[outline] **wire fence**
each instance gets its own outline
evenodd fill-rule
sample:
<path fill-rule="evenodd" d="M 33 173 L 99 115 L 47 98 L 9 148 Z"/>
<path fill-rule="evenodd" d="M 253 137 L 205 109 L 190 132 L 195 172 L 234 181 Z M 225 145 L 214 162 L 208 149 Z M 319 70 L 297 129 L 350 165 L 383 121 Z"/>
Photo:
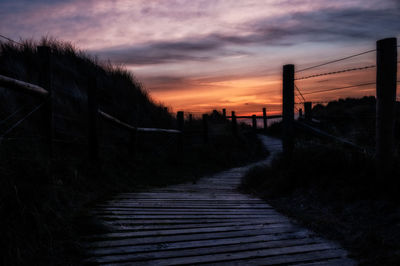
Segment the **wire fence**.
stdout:
<path fill-rule="evenodd" d="M 377 49 L 370 50 L 312 65 L 301 69 L 295 72 L 295 74 L 304 74 L 294 78 L 295 98 L 295 111 L 299 113 L 304 110 L 308 111 L 308 121 L 309 125 L 313 126 L 314 133 L 319 133 L 323 135 L 328 136 L 327 132 L 331 132 L 330 137 L 344 143 L 350 144 L 354 147 L 359 147 L 361 151 L 370 153 L 375 148 L 376 142 L 376 133 L 378 116 L 375 107 L 375 102 L 377 81 L 371 79 L 371 77 L 376 77 L 376 73 L 371 71 L 377 69 L 377 64 L 371 64 L 372 58 L 377 58 Z M 351 98 L 371 97 L 363 101 L 359 100 L 358 107 L 352 102 Z M 334 70 L 322 71 L 316 71 L 322 67 L 327 68 L 335 68 Z M 307 110 L 306 103 L 308 103 L 315 108 Z M 400 110 L 396 110 L 396 115 L 398 118 Z M 398 146 L 400 142 L 398 138 L 395 145 Z M 318 107 L 318 105 L 329 105 L 326 107 Z M 399 83 L 397 74 L 396 88 Z M 396 100 L 400 99 L 400 95 L 396 95 Z M 307 74 L 310 70 L 315 73 Z M 398 124 L 395 128 L 400 128 Z M 399 61 L 396 60 L 398 66 Z M 343 65 L 338 66 L 339 63 Z"/>

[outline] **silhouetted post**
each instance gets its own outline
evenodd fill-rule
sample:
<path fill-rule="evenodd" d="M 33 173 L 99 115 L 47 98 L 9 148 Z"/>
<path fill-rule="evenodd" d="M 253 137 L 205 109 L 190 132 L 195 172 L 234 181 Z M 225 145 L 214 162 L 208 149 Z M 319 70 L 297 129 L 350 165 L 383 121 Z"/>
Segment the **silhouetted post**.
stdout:
<path fill-rule="evenodd" d="M 377 41 L 377 65 L 376 88 L 376 94 L 377 98 L 376 105 L 376 151 L 377 173 L 378 177 L 382 177 L 388 175 L 392 169 L 393 165 L 393 157 L 395 149 L 394 135 L 396 94 L 397 70 L 397 42 L 396 38 L 388 38 Z"/>
<path fill-rule="evenodd" d="M 203 114 L 202 118 L 203 124 L 203 137 L 204 143 L 208 143 L 209 138 L 208 133 L 208 116 L 207 114 Z"/>
<path fill-rule="evenodd" d="M 312 119 L 312 102 L 304 102 L 305 118 L 306 121 L 311 121 Z"/>
<path fill-rule="evenodd" d="M 182 111 L 178 111 L 177 114 L 177 129 L 181 131 L 183 131 L 184 127 L 184 112 Z"/>
<path fill-rule="evenodd" d="M 98 150 L 98 135 L 97 131 L 98 113 L 97 90 L 97 79 L 94 75 L 93 77 L 89 77 L 88 82 L 87 96 L 88 110 L 88 139 L 89 159 L 92 163 L 96 163 L 99 157 Z"/>
<path fill-rule="evenodd" d="M 303 111 L 300 107 L 299 112 L 299 118 L 302 118 L 303 114 L 302 110 Z"/>
<path fill-rule="evenodd" d="M 177 114 L 177 127 L 181 132 L 178 137 L 178 149 L 181 153 L 183 150 L 183 141 L 184 123 L 184 112 L 182 111 L 178 111 Z"/>
<path fill-rule="evenodd" d="M 267 117 L 266 108 L 263 108 L 263 125 L 264 131 L 266 131 L 268 126 L 267 123 Z"/>
<path fill-rule="evenodd" d="M 256 115 L 252 115 L 252 125 L 253 131 L 256 131 L 257 129 L 257 120 Z"/>
<path fill-rule="evenodd" d="M 224 109 L 226 108 L 222 109 L 223 119 L 226 120 L 226 109 Z"/>
<path fill-rule="evenodd" d="M 191 114 L 189 114 L 189 125 L 191 128 L 193 121 L 193 115 Z"/>
<path fill-rule="evenodd" d="M 283 152 L 286 159 L 290 159 L 293 151 L 294 145 L 294 133 L 293 129 L 294 115 L 294 65 L 291 64 L 283 66 Z"/>
<path fill-rule="evenodd" d="M 237 136 L 237 121 L 235 113 L 235 111 L 233 111 L 231 112 L 232 132 L 234 136 Z"/>
<path fill-rule="evenodd" d="M 47 172 L 50 182 L 52 182 L 52 176 L 53 172 L 52 170 L 53 148 L 53 116 L 52 99 L 53 97 L 51 79 L 52 81 L 51 56 L 51 48 L 46 46 L 38 46 L 37 49 L 41 64 L 40 63 L 39 80 L 39 85 L 48 91 L 48 95 L 42 108 L 44 116 L 45 131 L 44 129 L 47 156 Z"/>

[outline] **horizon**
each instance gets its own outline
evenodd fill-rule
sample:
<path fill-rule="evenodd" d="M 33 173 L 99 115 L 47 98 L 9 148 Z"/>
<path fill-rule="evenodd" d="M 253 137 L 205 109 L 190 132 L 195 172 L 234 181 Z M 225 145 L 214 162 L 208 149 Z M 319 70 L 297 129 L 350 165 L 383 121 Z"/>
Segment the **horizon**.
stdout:
<path fill-rule="evenodd" d="M 43 36 L 49 36 L 72 43 L 81 49 L 104 60 L 123 65 L 134 74 L 154 100 L 172 108 L 196 114 L 226 108 L 228 112 L 235 110 L 237 114 L 259 114 L 265 106 L 269 115 L 281 112 L 281 69 L 284 64 L 295 64 L 296 69 L 302 69 L 325 62 L 375 49 L 377 39 L 400 36 L 400 24 L 398 20 L 400 13 L 400 3 L 394 0 L 378 1 L 374 0 L 334 1 L 281 1 L 273 0 L 264 2 L 249 0 L 238 3 L 230 0 L 210 1 L 143 1 L 88 1 L 11 1 L 7 0 L 0 3 L 3 20 L 10 23 L 0 25 L 0 34 L 15 39 L 39 39 Z M 336 88 L 375 82 L 375 68 L 369 68 L 364 70 L 348 72 L 310 80 L 296 81 L 307 101 L 319 102 L 351 97 L 375 96 L 375 84 L 336 91 L 307 94 L 312 91 L 329 88 Z M 367 66 L 375 64 L 375 53 L 371 52 L 338 63 L 298 73 L 295 78 L 322 73 Z"/>

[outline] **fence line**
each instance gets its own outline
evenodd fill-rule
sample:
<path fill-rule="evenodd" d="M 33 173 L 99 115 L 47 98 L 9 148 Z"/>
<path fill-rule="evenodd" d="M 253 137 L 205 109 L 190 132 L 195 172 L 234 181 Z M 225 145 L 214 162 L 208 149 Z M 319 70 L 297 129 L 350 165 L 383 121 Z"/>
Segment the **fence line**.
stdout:
<path fill-rule="evenodd" d="M 296 71 L 295 73 L 299 73 L 304 71 L 316 68 L 327 65 L 338 62 L 346 60 L 352 58 L 356 57 L 376 51 L 376 49 L 372 49 L 374 50 L 370 50 L 356 54 L 349 56 L 337 59 L 323 63 L 319 64 Z"/>
<path fill-rule="evenodd" d="M 340 137 L 335 136 L 313 126 L 311 102 L 304 102 L 305 114 L 306 119 L 301 121 L 293 122 L 292 112 L 295 106 L 302 103 L 291 103 L 295 93 L 294 88 L 300 93 L 300 91 L 296 85 L 292 86 L 295 80 L 303 80 L 323 76 L 365 69 L 376 68 L 377 72 L 376 78 L 376 82 L 369 82 L 347 86 L 318 90 L 302 93 L 302 95 L 308 95 L 352 88 L 363 86 L 376 85 L 376 114 L 364 117 L 357 117 L 357 119 L 368 119 L 375 118 L 376 122 L 376 139 L 375 156 L 377 168 L 377 175 L 382 176 L 387 176 L 393 166 L 394 148 L 394 131 L 396 99 L 397 79 L 397 38 L 386 38 L 376 42 L 377 49 L 372 50 L 309 67 L 295 72 L 296 73 L 326 65 L 376 51 L 377 53 L 376 64 L 367 66 L 317 74 L 296 78 L 292 77 L 293 65 L 285 65 L 283 77 L 283 108 L 288 115 L 283 115 L 283 127 L 284 131 L 283 146 L 293 150 L 293 136 L 289 130 L 294 124 L 298 127 L 306 130 L 312 133 L 358 149 L 366 153 L 366 149 L 350 141 Z M 285 153 L 285 158 L 290 158 L 291 151 Z M 328 103 L 323 101 L 319 103 Z"/>

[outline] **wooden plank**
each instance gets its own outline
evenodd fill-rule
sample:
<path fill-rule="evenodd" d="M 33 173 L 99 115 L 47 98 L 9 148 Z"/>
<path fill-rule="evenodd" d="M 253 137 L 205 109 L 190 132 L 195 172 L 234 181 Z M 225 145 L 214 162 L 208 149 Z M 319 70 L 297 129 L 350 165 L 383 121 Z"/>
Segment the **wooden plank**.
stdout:
<path fill-rule="evenodd" d="M 247 209 L 245 208 L 252 209 L 263 209 L 268 208 L 268 205 L 259 204 L 255 205 L 247 204 L 238 204 L 240 205 L 232 204 L 188 204 L 182 203 L 176 204 L 162 203 L 154 202 L 152 203 L 140 203 L 120 204 L 116 204 L 110 205 L 112 204 L 102 205 L 96 205 L 96 208 L 173 208 L 202 209 L 214 208 L 223 209 Z"/>
<path fill-rule="evenodd" d="M 289 240 L 309 238 L 309 236 L 307 233 L 303 233 L 296 231 L 298 232 L 290 232 L 283 234 L 269 234 L 263 235 L 263 234 L 251 236 L 242 236 L 229 238 L 211 239 L 187 241 L 173 242 L 167 242 L 160 244 L 149 244 L 126 246 L 98 247 L 90 246 L 89 253 L 98 255 L 102 255 L 124 253 L 132 253 L 149 252 L 165 250 L 174 250 L 194 248 L 209 247 L 223 246 L 235 244 L 244 244 L 249 243 L 262 242 L 266 243 L 284 240 Z"/>
<path fill-rule="evenodd" d="M 260 211 L 260 209 L 256 210 L 250 210 L 246 209 L 242 210 L 236 210 L 228 209 L 224 210 L 202 209 L 204 210 L 188 209 L 169 209 L 167 210 L 163 208 L 155 209 L 149 209 L 139 210 L 135 209 L 131 210 L 123 210 L 113 209 L 109 208 L 108 210 L 103 209 L 97 210 L 92 210 L 91 213 L 98 215 L 132 215 L 136 214 L 145 215 L 149 215 L 153 214 L 162 215 L 166 214 L 173 215 L 180 215 L 185 214 L 200 215 L 209 214 L 214 215 L 239 214 L 243 215 L 250 214 L 277 214 L 277 212 L 272 209 L 264 209 Z"/>
<path fill-rule="evenodd" d="M 308 260 L 311 258 L 305 253 L 329 251 L 329 253 L 320 253 L 320 257 L 328 259 L 342 257 L 346 253 L 340 250 L 332 249 L 331 245 L 324 243 L 317 243 L 315 244 L 309 244 L 296 246 L 282 247 L 266 249 L 260 249 L 237 252 L 238 253 L 233 252 L 216 254 L 201 255 L 195 256 L 179 257 L 163 259 L 155 259 L 141 262 L 137 261 L 135 262 L 135 266 L 146 265 L 193 265 L 203 263 L 226 262 L 233 262 L 236 260 L 253 259 L 259 258 L 268 257 L 265 261 L 271 265 L 271 260 L 276 262 L 283 263 Z M 297 253 L 303 253 L 300 258 L 296 257 Z M 291 258 L 290 254 L 294 254 L 293 258 Z M 245 262 L 240 265 L 247 265 Z"/>
<path fill-rule="evenodd" d="M 146 209 L 165 209 L 163 210 L 172 209 L 180 209 L 184 210 L 186 209 L 193 210 L 191 209 L 200 210 L 204 209 L 217 210 L 267 210 L 273 208 L 268 205 L 266 206 L 262 205 L 258 206 L 252 206 L 230 205 L 225 206 L 213 205 L 198 205 L 194 206 L 190 205 L 169 205 L 163 204 L 165 205 L 155 204 L 141 204 L 129 205 L 125 204 L 123 205 L 96 205 L 93 209 L 98 209 L 113 210 L 111 209 L 120 210 L 127 210 L 131 209 L 135 210 Z"/>
<path fill-rule="evenodd" d="M 176 218 L 174 219 L 116 219 L 118 220 L 112 219 L 107 219 L 103 220 L 116 224 L 119 224 L 124 225 L 124 224 L 128 225 L 153 224 L 193 224 L 200 223 L 209 224 L 214 223 L 225 222 L 229 221 L 232 222 L 249 221 L 249 219 L 243 218 L 219 218 L 209 219 L 205 218 L 193 219 L 180 219 Z M 266 222 L 271 223 L 279 221 L 285 221 L 285 217 L 275 216 L 276 217 L 261 218 L 259 219 L 253 218 L 252 221 L 257 222 Z"/>
<path fill-rule="evenodd" d="M 330 261 L 331 259 L 344 258 L 347 254 L 344 250 L 340 249 L 329 249 L 327 250 L 318 250 L 309 252 L 294 254 L 284 254 L 272 256 L 261 258 L 253 258 L 245 260 L 238 260 L 224 261 L 217 263 L 210 263 L 209 265 L 229 266 L 252 265 L 285 265 L 289 264 L 294 265 L 305 262 L 317 262 L 321 263 L 316 265 L 325 265 L 325 261 Z"/>
<path fill-rule="evenodd" d="M 231 214 L 225 215 L 227 214 L 217 215 L 208 214 L 190 215 L 181 214 L 173 215 L 163 214 L 141 215 L 140 214 L 134 215 L 120 215 L 114 214 L 116 215 L 97 215 L 97 217 L 101 219 L 120 220 L 130 219 L 134 220 L 149 219 L 202 219 L 245 219 L 265 219 L 277 217 L 281 215 L 273 214 L 255 214 L 257 215 L 251 214 Z"/>
<path fill-rule="evenodd" d="M 346 258 L 344 259 L 332 259 L 315 262 L 305 263 L 296 264 L 296 266 L 322 266 L 320 265 L 327 266 L 356 266 L 357 264 L 356 262 L 350 259 Z"/>
<path fill-rule="evenodd" d="M 182 229 L 205 228 L 221 227 L 232 226 L 249 225 L 272 224 L 284 224 L 288 222 L 285 220 L 275 220 L 273 221 L 264 222 L 260 221 L 229 221 L 206 224 L 201 223 L 185 224 L 148 224 L 126 225 L 115 222 L 110 222 L 104 221 L 104 224 L 109 227 L 113 227 L 114 232 L 120 232 L 133 231 L 144 230 L 148 231 L 155 230 L 165 229 L 169 230 L 174 229 Z"/>
<path fill-rule="evenodd" d="M 136 253 L 132 253 L 128 252 L 116 254 L 107 254 L 107 256 L 101 256 L 93 257 L 88 261 L 100 263 L 132 262 L 142 261 L 146 261 L 154 259 L 162 259 L 168 262 L 168 258 L 181 257 L 216 254 L 223 253 L 237 253 L 242 251 L 266 249 L 285 247 L 290 247 L 300 245 L 307 245 L 321 243 L 321 239 L 301 238 L 299 239 L 294 239 L 265 242 L 258 242 L 248 243 L 245 245 L 241 244 L 225 245 L 209 247 L 199 247 L 195 249 L 184 249 L 160 251 L 156 251 Z"/>
<path fill-rule="evenodd" d="M 169 229 L 157 230 L 135 231 L 126 231 L 114 233 L 110 233 L 99 235 L 94 235 L 86 239 L 89 241 L 107 240 L 115 238 L 130 238 L 135 237 L 164 236 L 171 235 L 194 234 L 202 233 L 221 232 L 228 232 L 248 230 L 279 228 L 288 226 L 288 224 L 253 224 L 249 225 L 235 225 L 220 227 L 195 228 L 183 229 Z"/>
<path fill-rule="evenodd" d="M 230 232 L 199 233 L 197 234 L 180 235 L 149 237 L 143 237 L 120 239 L 115 240 L 111 239 L 107 240 L 92 242 L 91 241 L 90 246 L 95 247 L 129 246 L 136 245 L 163 243 L 174 242 L 181 242 L 185 241 L 219 239 L 239 237 L 245 237 L 259 235 L 275 235 L 287 233 L 293 233 L 299 230 L 291 225 L 283 225 L 277 227 L 260 229 L 258 230 L 246 230 Z M 303 231 L 302 230 L 303 234 L 308 234 L 308 231 Z"/>

